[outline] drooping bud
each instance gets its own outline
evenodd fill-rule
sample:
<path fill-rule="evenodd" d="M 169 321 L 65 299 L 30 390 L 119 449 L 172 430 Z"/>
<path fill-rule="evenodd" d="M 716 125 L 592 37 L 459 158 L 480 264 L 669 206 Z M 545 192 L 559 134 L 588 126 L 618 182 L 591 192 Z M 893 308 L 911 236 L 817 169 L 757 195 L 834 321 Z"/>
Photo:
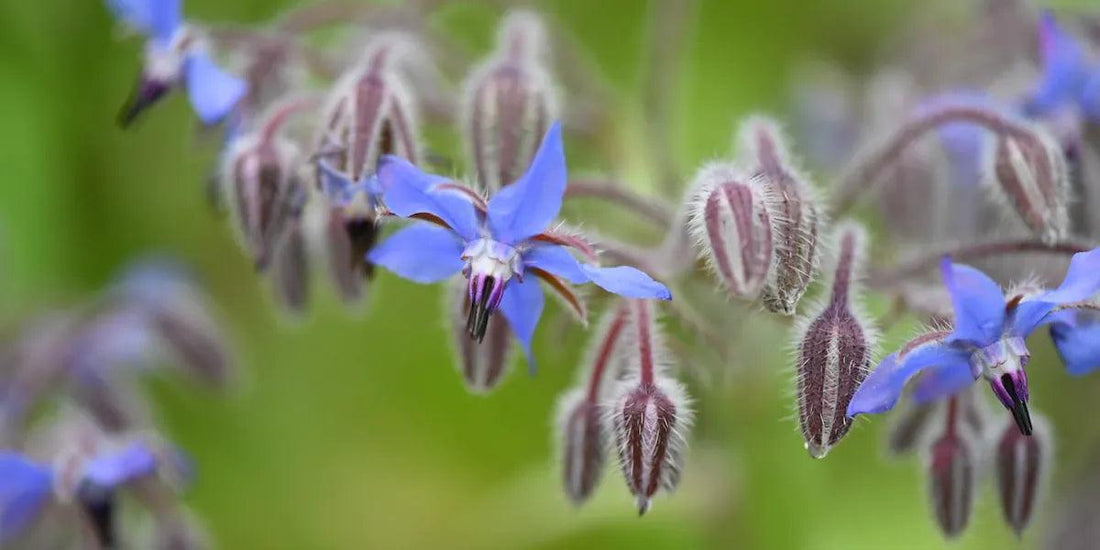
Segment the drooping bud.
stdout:
<path fill-rule="evenodd" d="M 888 452 L 892 455 L 899 456 L 907 454 L 913 451 L 921 440 L 928 429 L 930 422 L 934 417 L 935 405 L 931 403 L 923 403 L 917 404 L 909 401 L 907 407 L 897 413 L 888 433 L 887 444 Z"/>
<path fill-rule="evenodd" d="M 630 304 L 631 315 L 630 338 L 626 351 L 627 367 L 631 370 L 626 379 L 620 382 L 616 396 L 608 407 L 610 430 L 614 435 L 621 468 L 631 493 L 635 496 L 639 514 L 645 514 L 657 489 L 672 491 L 678 485 L 681 473 L 686 430 L 690 427 L 692 416 L 684 389 L 678 382 L 664 374 L 662 366 L 663 347 L 651 303 L 643 300 L 633 300 Z"/>
<path fill-rule="evenodd" d="M 855 221 L 838 224 L 835 231 L 837 252 L 828 301 L 817 309 L 817 313 L 799 320 L 797 327 L 797 402 L 800 426 L 807 450 L 815 458 L 822 458 L 849 430 L 852 420 L 845 413 L 856 390 L 870 371 L 872 353 L 877 337 L 875 329 L 866 319 L 859 302 L 863 260 L 866 248 L 866 232 Z"/>
<path fill-rule="evenodd" d="M 705 257 L 726 290 L 734 297 L 753 301 L 759 294 L 773 268 L 773 228 L 767 205 L 769 200 L 761 178 L 752 178 L 738 171 L 733 165 L 715 163 L 705 166 L 698 172 L 692 185 L 695 189 L 689 222 L 698 253 Z"/>
<path fill-rule="evenodd" d="M 300 200 L 292 200 L 288 206 L 289 210 L 281 231 L 274 244 L 273 256 L 272 283 L 278 300 L 286 310 L 297 315 L 305 311 L 308 299 L 309 275 L 309 264 L 306 241 L 303 231 L 303 222 L 304 192 Z"/>
<path fill-rule="evenodd" d="M 296 185 L 296 174 L 300 155 L 294 143 L 280 135 L 279 130 L 292 114 L 311 105 L 307 100 L 292 100 L 278 105 L 266 116 L 257 131 L 234 139 L 223 162 L 222 172 L 223 192 L 227 197 L 242 243 L 251 253 L 258 270 L 267 268 L 275 241 L 281 231 L 280 225 L 285 219 L 283 215 L 285 205 Z"/>
<path fill-rule="evenodd" d="M 375 244 L 378 234 L 376 223 L 381 208 L 380 195 L 373 180 L 378 161 L 384 155 L 399 155 L 415 164 L 420 161 L 418 106 L 409 85 L 399 69 L 403 58 L 416 47 L 408 37 L 384 32 L 369 43 L 363 62 L 343 76 L 334 88 L 322 117 L 324 124 L 317 142 L 317 184 L 327 199 L 328 210 L 325 234 L 327 262 L 340 294 L 348 301 L 356 301 L 362 294 L 360 286 L 373 275 L 373 268 L 366 260 L 366 254 Z"/>
<path fill-rule="evenodd" d="M 997 485 L 1004 519 L 1018 536 L 1022 533 L 1029 523 L 1041 495 L 1041 488 L 1049 464 L 1052 460 L 1049 427 L 1041 416 L 1035 415 L 1032 419 L 1036 426 L 1032 438 L 1022 434 L 1013 423 L 1005 423 L 995 448 L 995 460 Z"/>
<path fill-rule="evenodd" d="M 947 403 L 944 419 L 945 427 L 943 434 L 933 441 L 927 455 L 928 478 L 933 514 L 946 538 L 956 537 L 967 528 L 977 491 L 977 465 L 979 460 L 973 443 L 974 435 L 959 417 L 958 400 L 952 397 Z"/>
<path fill-rule="evenodd" d="M 152 312 L 151 321 L 160 338 L 167 344 L 169 350 L 186 370 L 198 380 L 212 387 L 224 386 L 233 376 L 233 359 L 229 344 L 221 333 L 221 328 L 200 304 L 186 302 L 176 304 L 171 308 L 159 308 Z"/>
<path fill-rule="evenodd" d="M 628 320 L 628 308 L 624 301 L 612 308 L 600 323 L 581 369 L 581 386 L 566 393 L 559 401 L 557 419 L 562 466 L 563 484 L 566 494 L 576 506 L 588 499 L 601 477 L 609 435 L 603 424 L 605 414 L 602 400 L 613 387 L 611 382 L 616 379 L 622 364 L 623 336 Z"/>
<path fill-rule="evenodd" d="M 1032 232 L 1053 243 L 1066 235 L 1069 222 L 1067 210 L 1069 187 L 1069 177 L 1065 157 L 1059 145 L 1041 129 L 1030 127 L 1027 132 L 1011 133 L 1000 133 L 992 140 L 986 158 L 999 197 L 1003 198 Z"/>
<path fill-rule="evenodd" d="M 470 305 L 465 279 L 455 277 L 450 285 L 449 298 L 447 305 L 450 321 L 453 344 L 457 353 L 457 364 L 466 386 L 471 392 L 481 394 L 488 393 L 498 385 L 511 365 L 513 357 L 512 334 L 505 318 L 499 314 L 488 317 L 484 339 L 479 343 L 471 338 L 467 329 L 468 311 L 473 309 Z"/>
<path fill-rule="evenodd" d="M 490 57 L 473 71 L 464 84 L 464 98 L 462 104 L 462 129 L 468 157 L 476 170 L 479 188 L 492 191 L 516 181 L 525 171 L 550 123 L 557 117 L 556 96 L 546 60 L 549 48 L 543 23 L 535 13 L 517 9 L 506 16 L 499 28 L 496 49 Z"/>
<path fill-rule="evenodd" d="M 799 302 L 816 273 L 820 256 L 819 241 L 824 214 L 819 205 L 819 199 L 805 177 L 793 165 L 783 136 L 776 123 L 763 117 L 751 117 L 741 125 L 738 138 L 740 162 L 752 167 L 753 174 L 761 179 L 774 231 L 775 264 L 763 291 L 763 303 L 770 311 L 793 316 Z"/>

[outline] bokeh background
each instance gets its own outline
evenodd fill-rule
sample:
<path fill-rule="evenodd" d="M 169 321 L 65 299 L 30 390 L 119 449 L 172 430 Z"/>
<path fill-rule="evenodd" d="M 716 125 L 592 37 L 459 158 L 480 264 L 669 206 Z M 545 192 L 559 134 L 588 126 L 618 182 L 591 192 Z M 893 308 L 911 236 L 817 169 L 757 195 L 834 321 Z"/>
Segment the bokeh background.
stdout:
<path fill-rule="evenodd" d="M 152 252 L 175 254 L 194 266 L 226 321 L 249 376 L 230 396 L 209 395 L 170 377 L 150 382 L 165 430 L 196 459 L 200 479 L 186 498 L 222 548 L 934 548 L 945 544 L 930 517 L 921 474 L 913 462 L 887 463 L 881 445 L 882 419 L 862 423 L 823 461 L 809 459 L 794 426 L 784 324 L 763 319 L 757 342 L 726 366 L 703 363 L 692 368 L 728 369 L 709 386 L 689 376 L 699 412 L 682 488 L 639 519 L 616 468 L 607 468 L 599 495 L 583 509 L 573 509 L 560 490 L 551 429 L 555 397 L 571 383 L 585 334 L 545 318 L 535 345 L 542 371 L 532 380 L 518 367 L 490 397 L 468 395 L 452 365 L 441 313 L 441 287 L 419 287 L 384 273 L 378 278 L 365 312 L 349 316 L 320 277 L 315 277 L 313 311 L 298 323 L 286 323 L 275 310 L 224 220 L 207 203 L 203 185 L 217 153 L 217 139 L 198 132 L 183 98 L 175 95 L 126 132 L 114 126 L 114 117 L 139 67 L 140 40 L 120 40 L 104 4 L 93 0 L 1 0 L 0 19 L 0 314 L 8 322 L 49 305 L 69 303 L 101 287 L 130 259 Z M 750 111 L 788 112 L 792 70 L 806 58 L 836 59 L 856 72 L 866 71 L 915 9 L 949 9 L 953 1 L 862 0 L 700 0 L 682 62 L 668 78 L 678 89 L 668 143 L 685 178 L 700 162 L 728 152 L 734 121 Z M 651 185 L 639 135 L 647 125 L 641 104 L 649 5 L 631 0 L 560 0 L 536 4 L 582 47 L 617 99 L 605 107 L 624 129 L 621 150 L 629 179 L 642 190 Z M 1038 345 L 1031 376 L 1035 401 L 1056 427 L 1059 456 L 1052 497 L 1021 542 L 1003 526 L 991 484 L 986 483 L 971 526 L 956 548 L 1038 546 L 1060 489 L 1072 485 L 1100 439 L 1092 403 L 1100 390 L 1100 377 L 1071 381 L 1059 371 L 1048 344 Z M 474 2 L 452 2 L 430 17 L 430 29 L 448 34 L 477 56 L 488 52 L 500 9 Z M 185 13 L 196 20 L 259 24 L 296 4 L 286 0 L 186 0 Z M 445 128 L 431 131 L 433 151 L 458 156 L 453 132 Z M 567 143 L 576 170 L 601 168 L 577 143 Z M 891 332 L 895 344 L 908 328 Z"/>

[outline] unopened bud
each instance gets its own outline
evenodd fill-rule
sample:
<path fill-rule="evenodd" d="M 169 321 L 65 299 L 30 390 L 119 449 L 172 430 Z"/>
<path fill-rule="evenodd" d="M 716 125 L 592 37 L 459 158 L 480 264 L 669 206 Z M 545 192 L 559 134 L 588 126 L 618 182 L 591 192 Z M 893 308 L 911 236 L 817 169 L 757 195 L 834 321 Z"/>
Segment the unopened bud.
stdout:
<path fill-rule="evenodd" d="M 614 389 L 613 381 L 617 379 L 623 362 L 624 334 L 628 320 L 628 307 L 625 301 L 609 311 L 600 322 L 580 372 L 581 378 L 580 387 L 565 394 L 559 402 L 557 420 L 561 449 L 563 483 L 566 494 L 574 504 L 579 505 L 589 498 L 599 480 L 602 472 L 609 435 L 603 423 L 604 411 L 603 397 Z"/>
<path fill-rule="evenodd" d="M 828 301 L 815 314 L 799 320 L 797 335 L 797 401 L 800 425 L 806 448 L 814 458 L 822 458 L 849 430 L 852 420 L 845 413 L 855 392 L 870 371 L 872 353 L 877 337 L 875 329 L 866 319 L 859 302 L 859 286 L 866 246 L 866 235 L 863 227 L 853 222 L 844 222 L 836 227 L 836 259 Z"/>
<path fill-rule="evenodd" d="M 927 458 L 931 504 L 935 518 L 945 536 L 952 539 L 962 533 L 968 524 L 973 507 L 977 488 L 977 466 L 980 461 L 974 444 L 978 437 L 960 415 L 958 398 L 950 398 L 944 407 L 944 413 L 940 418 L 945 425 L 941 433 L 930 445 Z"/>
<path fill-rule="evenodd" d="M 186 371 L 198 380 L 212 387 L 218 387 L 227 383 L 233 376 L 233 359 L 229 344 L 221 333 L 221 329 L 207 311 L 197 303 L 178 303 L 173 308 L 163 307 L 153 311 L 151 321 L 160 338 L 168 345 L 168 349 L 179 361 Z"/>
<path fill-rule="evenodd" d="M 467 154 L 476 170 L 479 184 L 482 189 L 494 191 L 517 180 L 525 171 L 550 123 L 558 116 L 553 84 L 545 62 L 545 55 L 548 48 L 544 25 L 537 15 L 529 11 L 518 10 L 508 13 L 500 27 L 496 49 L 489 59 L 474 70 L 465 83 L 462 107 L 462 130 L 468 150 Z"/>
<path fill-rule="evenodd" d="M 468 390 L 474 393 L 483 394 L 490 392 L 501 382 L 513 361 L 513 337 L 506 319 L 500 315 L 494 315 L 489 317 L 484 338 L 480 343 L 470 337 L 466 329 L 467 313 L 470 309 L 466 280 L 456 277 L 451 283 L 450 298 L 447 305 L 453 342 L 457 355 L 457 365 Z"/>
<path fill-rule="evenodd" d="M 631 303 L 631 339 L 626 347 L 627 366 L 632 370 L 627 378 L 620 383 L 617 394 L 608 410 L 611 431 L 614 435 L 621 467 L 629 489 L 635 497 L 639 513 L 644 514 L 648 509 L 652 498 L 659 488 L 670 492 L 678 485 L 682 466 L 686 430 L 690 427 L 692 418 L 685 391 L 680 384 L 663 373 L 662 362 L 663 350 L 651 303 L 634 299 Z"/>
<path fill-rule="evenodd" d="M 289 214 L 283 225 L 281 233 L 275 241 L 273 256 L 272 282 L 277 299 L 282 306 L 291 313 L 300 314 L 305 310 L 308 301 L 309 269 L 306 242 L 304 238 L 300 207 L 294 213 Z"/>
<path fill-rule="evenodd" d="M 1010 134 L 1000 133 L 992 142 L 991 153 L 987 155 L 999 195 L 1005 199 L 1028 228 L 1034 233 L 1052 242 L 1065 236 L 1068 226 L 1068 215 L 1067 211 L 1069 180 L 1067 165 L 1061 149 L 1056 142 L 1041 130 L 1036 128 L 1026 133 Z"/>
<path fill-rule="evenodd" d="M 897 456 L 908 454 L 914 450 L 927 432 L 930 421 L 934 416 L 935 406 L 931 403 L 923 403 L 917 404 L 911 403 L 903 410 L 898 412 L 888 432 L 887 447 L 890 454 Z"/>
<path fill-rule="evenodd" d="M 768 211 L 773 224 L 775 264 L 770 277 L 763 290 L 763 303 L 770 311 L 793 316 L 799 302 L 816 273 L 819 261 L 819 241 L 824 215 L 819 205 L 819 199 L 807 180 L 791 162 L 785 139 L 775 122 L 762 117 L 752 117 L 742 124 L 738 137 L 741 162 L 752 167 L 753 174 L 760 178 L 765 190 L 764 196 L 768 199 Z"/>
<path fill-rule="evenodd" d="M 1049 427 L 1040 415 L 1033 415 L 1032 421 L 1035 425 L 1033 435 L 1029 437 L 1021 433 L 1014 423 L 1006 422 L 996 443 L 995 458 L 997 486 L 1004 519 L 1017 535 L 1020 535 L 1030 522 L 1038 500 L 1041 496 L 1040 489 L 1050 462 L 1052 460 Z"/>
<path fill-rule="evenodd" d="M 374 268 L 366 259 L 366 255 L 376 242 L 378 235 L 378 228 L 374 219 L 349 219 L 339 208 L 329 208 L 324 229 L 325 249 L 329 271 L 341 297 L 349 303 L 358 301 L 362 294 L 363 282 L 373 277 Z"/>
<path fill-rule="evenodd" d="M 294 100 L 279 104 L 266 116 L 256 132 L 236 138 L 231 145 L 222 165 L 223 191 L 227 196 L 242 242 L 252 255 L 258 270 L 266 269 L 282 222 L 284 205 L 296 184 L 296 175 L 300 154 L 293 142 L 281 136 L 280 130 L 290 115 L 311 105 L 307 100 Z"/>
<path fill-rule="evenodd" d="M 704 256 L 728 292 L 734 297 L 751 300 L 758 296 L 771 271 L 773 263 L 773 230 L 762 180 L 749 177 L 728 164 L 713 164 L 703 167 L 696 176 L 693 185 L 697 190 L 691 204 L 690 226 L 700 255 Z"/>

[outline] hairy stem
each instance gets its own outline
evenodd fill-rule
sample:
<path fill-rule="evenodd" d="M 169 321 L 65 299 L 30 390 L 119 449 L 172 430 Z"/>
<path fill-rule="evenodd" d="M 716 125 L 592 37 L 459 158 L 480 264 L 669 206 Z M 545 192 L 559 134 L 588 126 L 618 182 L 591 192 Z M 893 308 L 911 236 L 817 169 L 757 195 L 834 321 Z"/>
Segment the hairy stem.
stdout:
<path fill-rule="evenodd" d="M 574 180 L 569 182 L 566 191 L 566 197 L 589 197 L 601 199 L 635 213 L 662 229 L 666 229 L 671 222 L 672 214 L 661 202 L 634 193 L 625 186 L 612 181 L 588 180 Z"/>
<path fill-rule="evenodd" d="M 904 263 L 890 270 L 877 272 L 870 277 L 869 284 L 877 288 L 893 286 L 935 267 L 943 256 L 948 255 L 957 260 L 970 260 L 997 255 L 1036 252 L 1041 252 L 1062 255 L 1068 255 L 1089 250 L 1093 247 L 1084 243 L 1063 242 L 1059 243 L 1048 243 L 1037 240 L 1020 239 L 1014 240 L 967 244 L 937 251 Z"/>
<path fill-rule="evenodd" d="M 626 323 L 628 311 L 627 302 L 624 301 L 617 307 L 612 320 L 604 339 L 601 343 L 596 358 L 588 385 L 586 400 L 590 403 L 597 403 L 600 396 L 601 385 L 608 365 L 612 362 L 613 351 L 619 340 L 623 329 Z"/>

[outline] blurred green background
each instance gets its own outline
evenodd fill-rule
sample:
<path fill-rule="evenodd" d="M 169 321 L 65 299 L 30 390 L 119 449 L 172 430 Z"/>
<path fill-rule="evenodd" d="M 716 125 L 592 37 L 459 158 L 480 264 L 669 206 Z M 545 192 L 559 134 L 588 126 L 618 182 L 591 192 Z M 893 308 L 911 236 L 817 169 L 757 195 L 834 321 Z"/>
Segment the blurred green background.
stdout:
<path fill-rule="evenodd" d="M 1 0 L 0 11 L 0 307 L 8 318 L 77 299 L 101 286 L 128 260 L 149 252 L 170 252 L 195 265 L 225 319 L 249 374 L 241 388 L 228 397 L 209 395 L 178 381 L 159 380 L 151 384 L 166 431 L 195 457 L 201 478 L 187 498 L 222 548 L 935 548 L 944 544 L 928 513 L 922 475 L 912 463 L 885 463 L 879 441 L 884 421 L 863 422 L 822 462 L 807 457 L 793 422 L 785 327 L 769 320 L 756 330 L 775 340 L 745 352 L 730 383 L 692 387 L 699 412 L 682 488 L 673 496 L 661 496 L 644 518 L 638 518 L 617 469 L 608 467 L 596 499 L 580 510 L 571 507 L 560 490 L 551 429 L 555 397 L 571 383 L 585 336 L 573 327 L 563 337 L 547 317 L 535 345 L 542 372 L 533 380 L 515 368 L 502 387 L 488 397 L 468 395 L 452 365 L 440 314 L 441 288 L 417 286 L 382 273 L 365 313 L 350 317 L 333 297 L 322 276 L 315 277 L 313 313 L 297 325 L 282 322 L 225 222 L 208 207 L 202 186 L 216 154 L 214 139 L 199 140 L 185 100 L 177 94 L 126 132 L 114 126 L 114 117 L 139 67 L 140 40 L 121 41 L 103 3 L 92 0 Z M 785 111 L 791 70 L 804 57 L 835 58 L 860 71 L 875 59 L 875 45 L 888 38 L 917 4 L 896 0 L 775 0 L 770 2 L 702 0 L 682 67 L 668 78 L 680 83 L 670 143 L 684 171 L 727 151 L 734 121 L 751 110 Z M 648 5 L 630 0 L 561 0 L 537 4 L 584 46 L 617 96 L 612 115 L 628 130 L 645 127 L 640 106 Z M 1033 394 L 1059 431 L 1060 471 L 1052 486 L 1065 486 L 1100 434 L 1100 424 L 1080 421 L 1100 379 L 1069 380 L 1053 366 L 1033 369 Z M 430 18 L 432 29 L 450 34 L 479 56 L 489 51 L 499 9 L 455 1 Z M 1003 524 L 988 482 L 971 525 L 957 548 L 1001 548 L 1040 542 L 1047 507 L 1020 544 Z M 296 4 L 285 0 L 186 0 L 186 16 L 203 21 L 259 23 Z M 640 185 L 647 185 L 640 145 L 627 142 L 625 159 Z M 1042 344 L 1033 363 L 1053 362 L 1048 345 Z M 437 150 L 455 139 L 438 130 Z"/>

